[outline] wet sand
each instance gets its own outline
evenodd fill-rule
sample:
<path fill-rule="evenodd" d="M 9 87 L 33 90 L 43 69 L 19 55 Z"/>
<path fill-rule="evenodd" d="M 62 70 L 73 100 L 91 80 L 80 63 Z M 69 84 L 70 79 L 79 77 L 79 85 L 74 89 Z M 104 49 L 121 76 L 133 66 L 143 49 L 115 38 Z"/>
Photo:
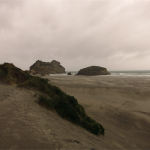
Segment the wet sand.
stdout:
<path fill-rule="evenodd" d="M 131 77 L 121 78 L 105 76 L 85 77 L 87 76 L 46 76 L 43 78 L 48 78 L 50 83 L 59 87 L 65 92 L 75 97 L 81 105 L 83 105 L 88 115 L 103 125 L 106 131 L 104 136 L 97 136 L 92 134 L 84 129 L 73 124 L 61 118 L 56 112 L 47 110 L 36 103 L 37 99 L 34 97 L 35 91 L 27 89 L 21 89 L 14 86 L 16 85 L 11 85 L 11 86 L 0 83 L 0 145 L 0 149 L 90 149 L 137 149 L 150 149 L 150 78 L 135 78 Z"/>

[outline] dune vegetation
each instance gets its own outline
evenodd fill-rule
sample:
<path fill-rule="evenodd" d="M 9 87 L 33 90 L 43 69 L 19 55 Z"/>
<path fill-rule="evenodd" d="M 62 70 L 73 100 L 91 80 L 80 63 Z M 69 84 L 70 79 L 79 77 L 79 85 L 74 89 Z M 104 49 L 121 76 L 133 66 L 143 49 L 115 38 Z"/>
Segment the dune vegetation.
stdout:
<path fill-rule="evenodd" d="M 48 79 L 44 79 L 42 78 L 29 75 L 28 73 L 16 67 L 13 64 L 5 63 L 1 65 L 0 66 L 0 80 L 5 83 L 11 84 L 15 84 L 19 87 L 28 88 L 32 88 L 42 92 L 44 94 L 39 96 L 38 99 L 38 103 L 42 106 L 48 109 L 52 109 L 56 111 L 61 117 L 71 122 L 84 128 L 92 133 L 97 135 L 101 134 L 104 135 L 105 130 L 103 126 L 99 123 L 89 117 L 86 113 L 84 109 L 73 96 L 68 95 L 59 89 L 59 88 L 48 83 Z M 48 96 L 44 96 L 45 93 Z"/>

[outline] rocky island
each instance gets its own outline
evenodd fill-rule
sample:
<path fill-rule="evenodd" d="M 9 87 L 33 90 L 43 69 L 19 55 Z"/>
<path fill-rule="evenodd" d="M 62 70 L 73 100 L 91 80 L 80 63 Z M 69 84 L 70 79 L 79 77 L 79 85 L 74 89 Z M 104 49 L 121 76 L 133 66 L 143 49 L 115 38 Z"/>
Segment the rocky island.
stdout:
<path fill-rule="evenodd" d="M 98 75 L 110 75 L 110 73 L 106 70 L 108 69 L 98 66 L 89 66 L 91 67 L 84 68 L 80 70 L 79 71 L 77 75 L 85 75 L 89 76 Z"/>
<path fill-rule="evenodd" d="M 65 68 L 59 64 L 61 63 L 59 62 L 55 60 L 54 60 L 50 62 L 43 62 L 39 60 L 38 60 L 31 66 L 30 67 L 30 73 L 39 74 L 58 74 L 65 73 Z"/>

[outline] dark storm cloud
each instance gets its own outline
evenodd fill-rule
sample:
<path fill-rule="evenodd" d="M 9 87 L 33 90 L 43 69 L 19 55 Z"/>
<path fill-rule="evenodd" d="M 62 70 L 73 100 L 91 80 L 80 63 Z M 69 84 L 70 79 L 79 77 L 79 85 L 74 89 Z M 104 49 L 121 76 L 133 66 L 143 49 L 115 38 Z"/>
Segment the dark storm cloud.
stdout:
<path fill-rule="evenodd" d="M 1 63 L 4 61 L 10 61 L 18 64 L 23 68 L 27 68 L 38 59 L 45 61 L 50 61 L 54 59 L 58 60 L 70 70 L 75 70 L 88 65 L 104 65 L 107 67 L 114 69 L 121 66 L 117 66 L 117 60 L 126 69 L 126 60 L 131 63 L 130 68 L 135 68 L 133 61 L 140 65 L 140 69 L 144 65 L 149 62 L 150 50 L 150 45 L 149 41 L 150 37 L 150 1 L 137 1 L 133 0 L 111 1 L 76 1 L 68 0 L 70 1 L 61 0 L 57 1 L 51 0 L 52 1 L 46 0 L 41 1 L 39 0 L 23 0 L 21 1 L 9 0 L 7 1 L 0 1 L 0 41 Z M 80 65 L 74 65 L 77 61 Z"/>

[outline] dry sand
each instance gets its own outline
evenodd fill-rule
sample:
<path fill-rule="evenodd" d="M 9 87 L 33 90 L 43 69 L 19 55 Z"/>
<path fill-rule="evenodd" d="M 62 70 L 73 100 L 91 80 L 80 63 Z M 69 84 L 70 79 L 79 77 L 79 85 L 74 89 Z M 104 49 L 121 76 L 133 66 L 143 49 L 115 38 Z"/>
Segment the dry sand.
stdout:
<path fill-rule="evenodd" d="M 73 124 L 63 119 L 55 112 L 47 110 L 36 103 L 37 99 L 34 97 L 35 91 L 27 89 L 22 89 L 18 88 L 14 85 L 5 85 L 0 82 L 0 149 L 67 149 L 87 149 L 91 150 L 108 149 L 150 149 L 150 78 L 135 78 L 131 77 L 121 78 L 106 76 L 97 76 L 93 77 L 79 76 L 47 76 L 43 78 L 50 78 L 50 83 L 59 87 L 65 92 L 75 97 L 81 105 L 83 105 L 88 115 L 103 125 L 105 129 L 105 136 L 97 136 L 92 134 L 84 129 Z"/>

